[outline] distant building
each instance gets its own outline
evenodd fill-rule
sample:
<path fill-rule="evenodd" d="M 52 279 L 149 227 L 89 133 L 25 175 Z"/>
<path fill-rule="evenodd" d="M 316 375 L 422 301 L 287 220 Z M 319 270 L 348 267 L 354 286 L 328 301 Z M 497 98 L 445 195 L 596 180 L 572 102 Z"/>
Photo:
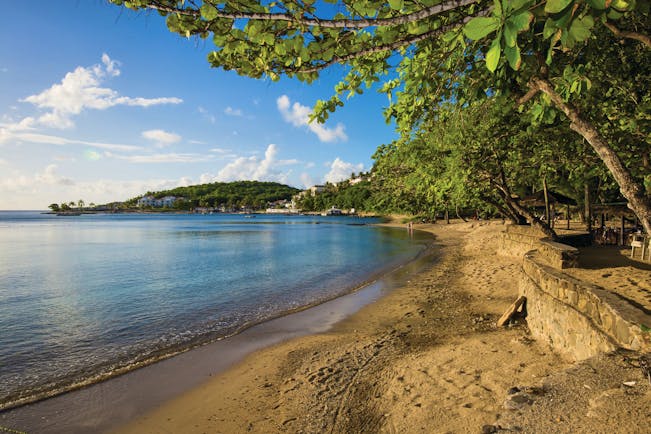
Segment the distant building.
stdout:
<path fill-rule="evenodd" d="M 172 207 L 176 201 L 182 200 L 182 197 L 168 196 L 158 199 L 151 195 L 147 195 L 142 197 L 143 198 L 138 199 L 137 204 L 140 207 Z"/>
<path fill-rule="evenodd" d="M 312 186 L 309 190 L 310 191 L 312 196 L 314 196 L 319 193 L 323 192 L 325 190 L 325 186 L 323 185 L 314 185 L 316 186 Z"/>
<path fill-rule="evenodd" d="M 322 215 L 327 216 L 337 216 L 342 215 L 342 210 L 334 207 L 333 205 L 332 207 L 322 214 Z"/>

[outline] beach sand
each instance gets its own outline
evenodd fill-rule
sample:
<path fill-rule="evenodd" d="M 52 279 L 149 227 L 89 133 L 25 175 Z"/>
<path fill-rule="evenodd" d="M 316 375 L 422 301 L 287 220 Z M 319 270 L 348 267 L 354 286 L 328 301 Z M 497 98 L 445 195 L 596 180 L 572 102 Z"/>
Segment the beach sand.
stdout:
<path fill-rule="evenodd" d="M 324 332 L 295 339 L 255 352 L 230 369 L 116 431 L 120 433 L 300 433 L 470 433 L 495 432 L 499 429 L 521 432 L 608 432 L 647 433 L 651 431 L 651 386 L 642 375 L 634 355 L 621 353 L 596 358 L 573 365 L 552 352 L 545 344 L 530 338 L 525 324 L 497 329 L 495 322 L 517 296 L 517 282 L 521 275 L 520 258 L 500 256 L 496 253 L 502 222 L 470 223 L 415 225 L 415 229 L 431 231 L 436 235 L 440 253 L 430 266 L 405 284 Z M 648 270 L 633 268 L 634 282 L 648 281 Z M 600 271 L 589 266 L 578 272 L 595 279 Z M 632 292 L 636 285 L 621 279 Z M 634 380 L 632 387 L 622 384 Z"/>

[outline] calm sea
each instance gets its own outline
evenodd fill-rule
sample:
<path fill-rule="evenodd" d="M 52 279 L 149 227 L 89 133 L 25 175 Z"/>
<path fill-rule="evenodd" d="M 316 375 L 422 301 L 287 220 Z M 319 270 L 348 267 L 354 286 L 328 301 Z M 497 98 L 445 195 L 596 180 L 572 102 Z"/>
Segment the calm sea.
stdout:
<path fill-rule="evenodd" d="M 0 406 L 18 398 L 35 395 L 91 380 L 154 358 L 232 334 L 247 326 L 345 293 L 380 272 L 415 257 L 425 246 L 427 239 L 401 230 L 370 226 L 376 220 L 347 217 L 208 215 L 91 215 L 60 217 L 32 212 L 0 212 Z"/>

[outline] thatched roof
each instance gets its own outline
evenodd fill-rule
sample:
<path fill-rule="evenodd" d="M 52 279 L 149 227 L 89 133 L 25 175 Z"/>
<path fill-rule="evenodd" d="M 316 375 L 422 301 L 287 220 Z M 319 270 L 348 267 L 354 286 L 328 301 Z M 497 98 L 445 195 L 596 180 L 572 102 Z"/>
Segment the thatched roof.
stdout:
<path fill-rule="evenodd" d="M 530 196 L 525 197 L 521 199 L 520 203 L 526 206 L 541 207 L 545 207 L 544 193 L 543 191 L 539 191 Z M 548 192 L 548 198 L 550 204 L 558 204 L 576 206 L 577 202 L 573 199 L 556 192 Z"/>

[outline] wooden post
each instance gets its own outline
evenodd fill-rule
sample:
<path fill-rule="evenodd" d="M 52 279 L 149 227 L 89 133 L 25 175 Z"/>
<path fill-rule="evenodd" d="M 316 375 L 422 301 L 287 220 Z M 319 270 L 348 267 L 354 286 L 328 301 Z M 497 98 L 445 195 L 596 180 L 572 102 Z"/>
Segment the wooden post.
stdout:
<path fill-rule="evenodd" d="M 620 238 L 620 245 L 622 246 L 625 244 L 624 241 L 625 220 L 625 216 L 623 214 L 621 218 Z"/>
<path fill-rule="evenodd" d="M 567 216 L 567 228 L 569 231 L 570 227 L 570 207 L 569 202 L 566 206 Z"/>
<path fill-rule="evenodd" d="M 601 227 L 603 228 L 605 225 L 605 219 L 606 221 L 605 213 L 602 213 L 601 216 Z"/>
<path fill-rule="evenodd" d="M 548 192 L 546 178 L 545 176 L 543 179 L 543 189 L 545 205 L 545 220 L 550 227 L 553 227 L 550 221 L 550 208 Z"/>
<path fill-rule="evenodd" d="M 592 218 L 590 202 L 590 195 L 589 186 L 587 182 L 584 185 L 584 198 L 585 206 L 584 211 L 586 226 L 586 230 L 591 233 L 592 230 Z"/>

